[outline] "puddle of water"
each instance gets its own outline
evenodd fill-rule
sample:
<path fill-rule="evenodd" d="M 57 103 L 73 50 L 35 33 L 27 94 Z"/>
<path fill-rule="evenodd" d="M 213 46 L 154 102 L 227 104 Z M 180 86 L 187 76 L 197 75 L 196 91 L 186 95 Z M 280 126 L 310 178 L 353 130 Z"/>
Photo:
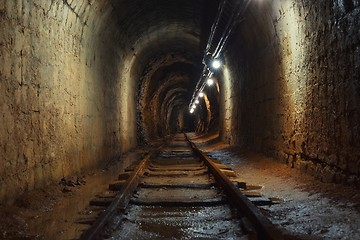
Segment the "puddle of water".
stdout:
<path fill-rule="evenodd" d="M 212 207 L 143 207 L 131 205 L 128 209 L 128 213 L 125 217 L 120 230 L 112 235 L 111 239 L 239 239 L 243 234 L 240 227 L 240 222 L 234 212 L 227 205 Z"/>

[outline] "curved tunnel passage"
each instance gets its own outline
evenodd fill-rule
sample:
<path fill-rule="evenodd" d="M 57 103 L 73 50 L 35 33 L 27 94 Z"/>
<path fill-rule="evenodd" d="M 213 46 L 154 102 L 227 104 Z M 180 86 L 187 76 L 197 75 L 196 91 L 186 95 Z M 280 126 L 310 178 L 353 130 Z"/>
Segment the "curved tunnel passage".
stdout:
<path fill-rule="evenodd" d="M 23 192 L 46 185 L 50 181 L 54 181 L 120 156 L 131 149 L 183 130 L 205 133 L 218 131 L 223 142 L 271 155 L 326 180 L 359 185 L 360 166 L 359 55 L 359 2 L 350 0 L 332 1 L 252 1 L 232 36 L 222 58 L 224 65 L 215 75 L 218 85 L 208 89 L 195 114 L 188 114 L 188 105 L 202 68 L 201 62 L 208 37 L 219 6 L 219 0 L 129 0 L 33 1 L 7 0 L 0 3 L 0 19 L 3 26 L 0 31 L 0 86 L 1 98 L 0 167 L 1 185 L 0 200 L 10 201 Z"/>
<path fill-rule="evenodd" d="M 140 93 L 139 114 L 141 118 L 141 128 L 144 133 L 144 138 L 148 141 L 155 138 L 160 138 L 171 133 L 181 130 L 178 126 L 174 126 L 178 121 L 175 113 L 180 114 L 178 107 L 183 106 L 182 111 L 190 100 L 191 93 L 195 86 L 196 81 L 193 80 L 197 78 L 199 70 L 192 63 L 176 62 L 170 65 L 159 67 L 152 73 L 146 72 L 145 74 L 150 76 L 147 80 L 144 76 Z M 171 60 L 175 59 L 175 55 L 172 55 Z M 163 59 L 160 64 L 165 65 Z M 174 108 L 178 105 L 177 109 Z"/>

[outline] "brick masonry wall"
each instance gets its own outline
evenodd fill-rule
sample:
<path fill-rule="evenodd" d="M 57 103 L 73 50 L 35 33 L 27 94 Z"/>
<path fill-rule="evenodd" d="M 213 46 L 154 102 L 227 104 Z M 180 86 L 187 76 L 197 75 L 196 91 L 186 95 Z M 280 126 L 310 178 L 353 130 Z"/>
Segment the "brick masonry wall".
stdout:
<path fill-rule="evenodd" d="M 0 201 L 10 201 L 23 192 L 40 187 L 86 168 L 97 165 L 102 161 L 119 156 L 123 152 L 136 145 L 136 116 L 128 113 L 129 109 L 135 109 L 135 84 L 126 84 L 127 76 L 121 69 L 126 69 L 126 51 L 119 52 L 112 36 L 119 35 L 111 22 L 106 21 L 110 7 L 103 1 L 63 1 L 7 0 L 0 2 L 0 148 Z"/>
<path fill-rule="evenodd" d="M 275 0 L 271 1 L 253 1 L 229 46 L 225 56 L 226 67 L 220 77 L 222 94 L 221 115 L 221 130 L 223 139 L 234 144 L 241 144 L 279 159 L 294 167 L 300 168 L 326 182 L 336 182 L 359 186 L 360 166 L 360 14 L 360 1 L 349 0 L 331 1 L 284 1 Z"/>

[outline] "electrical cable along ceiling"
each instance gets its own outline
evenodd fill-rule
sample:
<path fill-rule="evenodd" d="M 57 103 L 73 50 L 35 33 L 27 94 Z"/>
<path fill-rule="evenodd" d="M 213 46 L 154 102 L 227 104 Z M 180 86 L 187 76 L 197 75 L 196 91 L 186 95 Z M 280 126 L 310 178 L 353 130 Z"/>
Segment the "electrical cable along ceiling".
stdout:
<path fill-rule="evenodd" d="M 206 85 L 210 86 L 214 84 L 213 76 L 216 71 L 221 67 L 221 56 L 231 35 L 234 31 L 237 25 L 241 20 L 241 18 L 250 4 L 251 0 L 238 1 L 234 0 L 222 0 L 219 6 L 216 18 L 212 26 L 209 38 L 206 46 L 205 53 L 202 63 L 203 63 L 203 70 L 200 78 L 197 84 L 191 99 L 189 106 L 190 113 L 194 112 L 198 103 L 199 105 L 199 98 L 202 98 L 204 95 L 204 89 Z"/>

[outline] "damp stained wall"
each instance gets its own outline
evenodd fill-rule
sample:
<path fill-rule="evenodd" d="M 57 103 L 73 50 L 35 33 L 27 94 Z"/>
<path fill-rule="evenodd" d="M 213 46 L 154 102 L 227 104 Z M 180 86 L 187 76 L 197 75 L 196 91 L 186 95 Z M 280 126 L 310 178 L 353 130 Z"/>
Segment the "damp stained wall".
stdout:
<path fill-rule="evenodd" d="M 279 159 L 293 167 L 298 167 L 326 182 L 336 182 L 359 186 L 360 164 L 360 13 L 360 1 L 343 0 L 335 1 L 284 1 L 274 0 L 272 1 L 253 1 L 237 29 L 225 55 L 225 66 L 219 77 L 222 91 L 221 96 L 221 118 L 220 130 L 223 140 L 232 144 L 239 144 L 255 151 L 264 153 Z"/>

